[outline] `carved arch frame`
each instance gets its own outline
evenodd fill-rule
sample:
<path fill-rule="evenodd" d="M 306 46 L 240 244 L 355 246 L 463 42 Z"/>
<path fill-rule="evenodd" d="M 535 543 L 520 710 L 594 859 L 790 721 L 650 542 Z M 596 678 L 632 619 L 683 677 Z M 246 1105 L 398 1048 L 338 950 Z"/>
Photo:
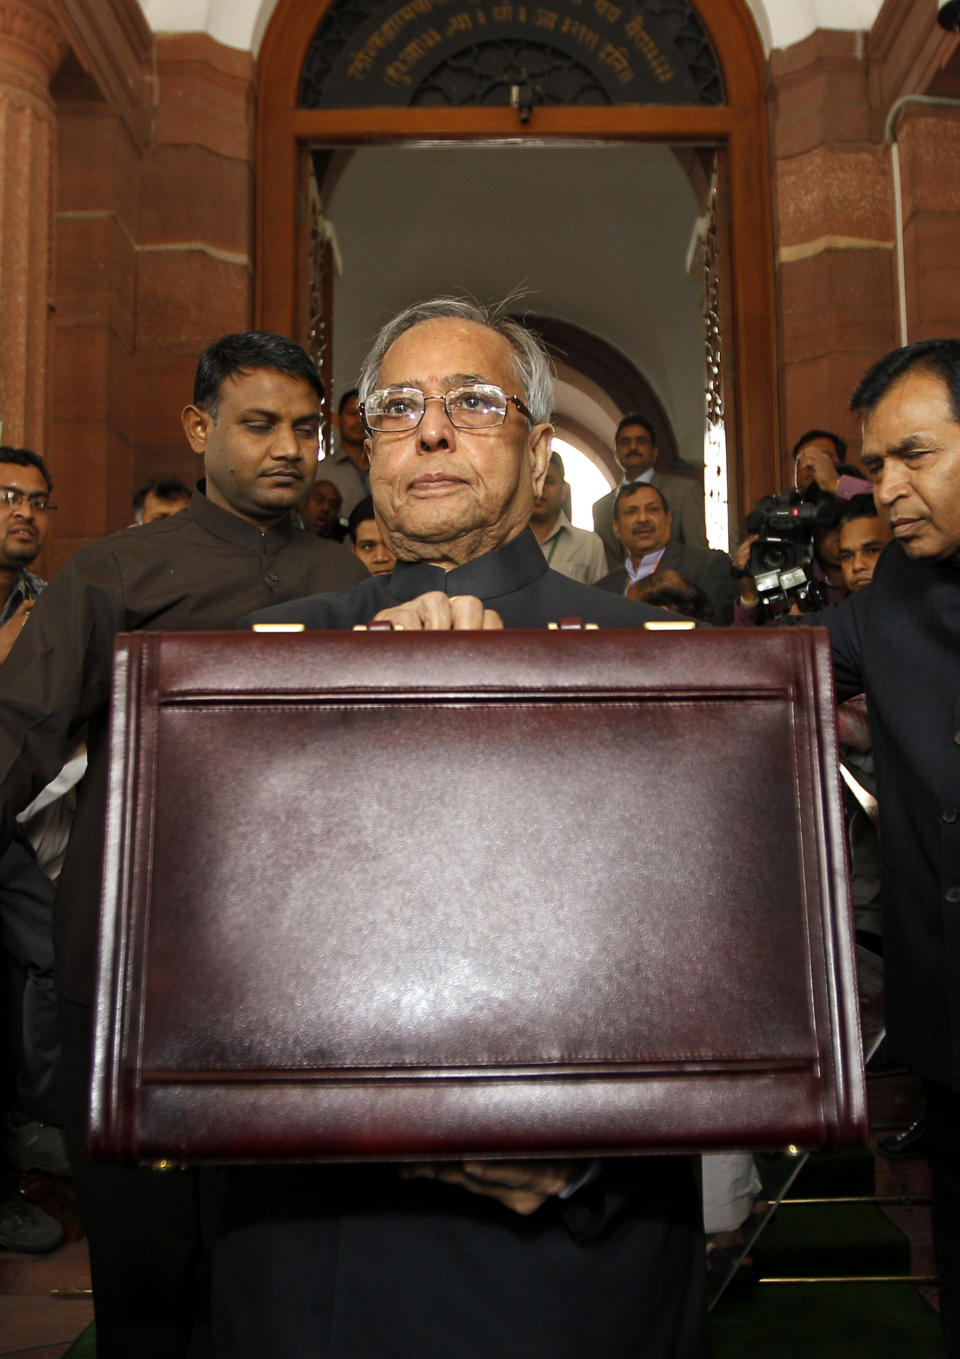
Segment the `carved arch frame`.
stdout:
<path fill-rule="evenodd" d="M 779 432 L 773 218 L 766 96 L 766 63 L 760 39 L 746 0 L 697 0 L 697 9 L 713 40 L 724 74 L 729 102 L 721 106 L 617 105 L 610 107 L 537 107 L 525 127 L 511 108 L 379 108 L 322 110 L 297 108 L 300 74 L 309 45 L 329 0 L 313 5 L 300 0 L 279 0 L 264 36 L 258 61 L 255 324 L 293 336 L 300 332 L 298 261 L 306 201 L 306 168 L 310 145 L 346 147 L 413 140 L 490 141 L 527 135 L 534 139 L 632 141 L 721 147 L 726 173 L 726 331 L 732 348 L 726 434 L 731 455 L 731 511 L 744 511 L 779 482 Z"/>

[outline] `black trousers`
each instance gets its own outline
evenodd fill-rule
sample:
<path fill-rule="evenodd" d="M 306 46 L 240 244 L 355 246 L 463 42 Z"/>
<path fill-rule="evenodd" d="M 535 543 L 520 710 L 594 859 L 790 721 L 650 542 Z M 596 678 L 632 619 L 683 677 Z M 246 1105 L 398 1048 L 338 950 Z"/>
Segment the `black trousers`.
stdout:
<path fill-rule="evenodd" d="M 941 1314 L 946 1329 L 949 1359 L 960 1359 L 960 1093 L 928 1081 L 924 1085 L 926 1102 L 925 1106 L 927 1157 L 931 1168 L 933 1197 L 932 1218 L 935 1251 L 940 1280 Z"/>
<path fill-rule="evenodd" d="M 699 1202 L 689 1160 L 653 1157 L 607 1164 L 598 1179 L 564 1205 L 554 1199 L 527 1218 L 461 1188 L 427 1181 L 401 1181 L 394 1167 L 310 1167 L 237 1171 L 214 1254 L 213 1306 L 218 1359 L 421 1359 L 704 1359 L 710 1354 L 705 1305 L 705 1255 Z M 631 1193 L 622 1193 L 628 1175 Z"/>
<path fill-rule="evenodd" d="M 25 1118 L 55 1124 L 62 1124 L 63 1118 L 57 1079 L 59 1064 L 59 1021 L 53 971 L 54 963 L 52 930 L 55 886 L 39 866 L 29 848 L 14 840 L 0 858 L 0 947 L 15 961 L 24 979 L 18 1033 L 5 1039 L 9 1065 L 15 1076 L 15 1111 Z"/>
<path fill-rule="evenodd" d="M 92 1010 L 61 999 L 63 1050 L 63 1085 L 68 1147 L 74 1182 L 89 1245 L 97 1337 L 97 1359 L 202 1359 L 213 1351 L 206 1328 L 207 1234 L 212 1212 L 211 1178 L 205 1171 L 157 1170 L 93 1163 L 86 1150 L 87 1107 L 91 1062 Z"/>

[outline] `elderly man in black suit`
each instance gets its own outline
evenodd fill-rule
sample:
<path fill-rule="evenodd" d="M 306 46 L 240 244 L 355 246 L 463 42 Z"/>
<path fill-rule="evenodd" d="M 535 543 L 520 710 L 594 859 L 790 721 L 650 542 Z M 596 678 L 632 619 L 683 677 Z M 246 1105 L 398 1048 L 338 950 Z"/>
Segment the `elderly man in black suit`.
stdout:
<path fill-rule="evenodd" d="M 454 1161 L 423 1165 L 311 1167 L 237 1172 L 223 1232 L 214 1251 L 214 1311 L 219 1353 L 232 1359 L 302 1359 L 586 1359 L 704 1359 L 709 1352 L 703 1294 L 704 1248 L 691 1166 L 685 1157 L 625 1157 L 608 1160 Z M 359 383 L 376 520 L 399 561 L 391 575 L 375 576 L 342 595 L 318 595 L 253 616 L 259 621 L 300 622 L 309 628 L 342 629 L 386 619 L 408 631 L 544 627 L 562 615 L 617 628 L 640 627 L 660 611 L 602 592 L 550 569 L 528 522 L 550 458 L 552 390 L 548 359 L 534 335 L 497 310 L 445 297 L 409 308 L 385 327 L 364 364 Z M 457 799 L 458 767 L 453 759 L 444 796 Z M 450 842 L 437 850 L 456 859 L 464 847 Z M 418 787 L 411 774 L 411 815 L 417 817 Z M 384 835 L 403 834 L 402 827 L 384 825 Z"/>
<path fill-rule="evenodd" d="M 679 544 L 671 537 L 672 515 L 664 493 L 650 484 L 636 482 L 623 485 L 616 494 L 612 530 L 626 553 L 625 564 L 597 582 L 598 588 L 624 595 L 631 586 L 656 572 L 674 571 L 706 594 L 711 603 L 714 623 L 726 625 L 732 622 L 736 588 L 730 556 L 722 551 Z"/>

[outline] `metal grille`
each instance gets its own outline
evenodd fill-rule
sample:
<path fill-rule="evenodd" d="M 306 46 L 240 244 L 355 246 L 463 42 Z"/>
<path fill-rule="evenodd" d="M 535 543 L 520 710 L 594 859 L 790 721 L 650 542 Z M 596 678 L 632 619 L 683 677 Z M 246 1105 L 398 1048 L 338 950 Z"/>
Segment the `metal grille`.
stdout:
<path fill-rule="evenodd" d="M 335 0 L 316 30 L 307 54 L 302 71 L 298 105 L 305 108 L 321 107 L 323 103 L 323 88 L 328 76 L 355 32 L 367 24 L 380 6 L 380 0 Z"/>
<path fill-rule="evenodd" d="M 725 93 L 721 70 L 709 34 L 693 7 L 684 0 L 666 0 L 662 3 L 651 0 L 646 7 L 650 13 L 668 15 L 679 25 L 675 44 L 686 60 L 687 68 L 694 80 L 700 96 L 699 103 L 706 105 L 715 105 L 724 103 Z"/>
<path fill-rule="evenodd" d="M 536 103 L 550 105 L 608 105 L 612 102 L 608 93 L 587 68 L 565 53 L 521 40 L 499 40 L 470 46 L 437 66 L 419 85 L 410 104 L 414 106 L 504 106 L 509 102 L 511 86 L 529 82 Z"/>
<path fill-rule="evenodd" d="M 333 246 L 315 182 L 311 174 L 309 198 L 309 225 L 307 243 L 307 259 L 308 300 L 306 347 L 320 375 L 326 393 L 321 412 L 321 457 L 331 452 L 330 396 L 332 376 L 332 308 L 335 259 Z"/>
<path fill-rule="evenodd" d="M 531 3 L 468 0 L 459 14 L 451 0 L 335 0 L 315 32 L 301 74 L 298 106 L 306 108 L 362 106 L 363 101 L 387 106 L 472 105 L 506 105 L 510 87 L 526 76 L 537 87 L 535 102 L 548 105 L 601 105 L 642 102 L 720 104 L 726 99 L 722 73 L 710 36 L 690 0 L 596 0 L 588 7 L 579 0 L 544 0 Z M 432 69 L 417 68 L 410 78 L 386 79 L 360 88 L 350 61 L 376 30 L 416 35 L 419 24 L 424 45 L 439 47 Z M 551 44 L 545 24 L 555 32 L 575 35 Z M 626 68 L 632 61 L 638 79 L 626 79 Z M 590 24 L 596 26 L 598 34 L 585 35 Z M 374 44 L 381 51 L 393 38 Z M 486 25 L 488 31 L 481 41 L 475 41 Z"/>
<path fill-rule="evenodd" d="M 707 203 L 707 221 L 702 243 L 702 298 L 704 330 L 705 412 L 704 448 L 704 484 L 707 539 L 711 547 L 729 550 L 729 494 L 723 382 L 723 354 L 721 312 L 720 250 L 718 216 L 718 170 L 715 163 Z"/>

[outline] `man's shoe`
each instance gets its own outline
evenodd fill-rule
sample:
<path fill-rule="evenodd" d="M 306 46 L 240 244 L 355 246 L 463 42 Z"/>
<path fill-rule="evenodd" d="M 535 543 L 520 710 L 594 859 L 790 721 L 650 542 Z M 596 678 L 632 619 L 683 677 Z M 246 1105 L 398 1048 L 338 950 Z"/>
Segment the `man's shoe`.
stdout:
<path fill-rule="evenodd" d="M 13 1168 L 19 1171 L 38 1170 L 57 1177 L 69 1177 L 71 1173 L 62 1127 L 35 1121 L 20 1123 L 9 1115 L 5 1119 L 2 1148 L 5 1157 Z"/>
<path fill-rule="evenodd" d="M 926 1133 L 925 1121 L 921 1118 L 915 1121 L 907 1128 L 897 1133 L 879 1140 L 877 1144 L 877 1151 L 889 1160 L 905 1160 L 924 1157 L 926 1153 L 925 1137 Z"/>
<path fill-rule="evenodd" d="M 46 1253 L 58 1247 L 64 1241 L 64 1232 L 61 1224 L 37 1206 L 20 1197 L 16 1197 L 0 1204 L 0 1248 L 29 1253 Z"/>

